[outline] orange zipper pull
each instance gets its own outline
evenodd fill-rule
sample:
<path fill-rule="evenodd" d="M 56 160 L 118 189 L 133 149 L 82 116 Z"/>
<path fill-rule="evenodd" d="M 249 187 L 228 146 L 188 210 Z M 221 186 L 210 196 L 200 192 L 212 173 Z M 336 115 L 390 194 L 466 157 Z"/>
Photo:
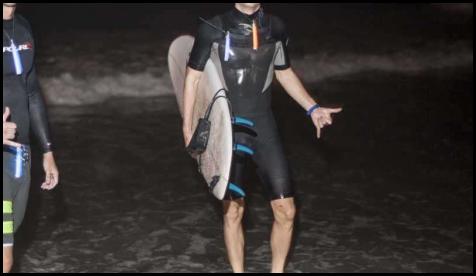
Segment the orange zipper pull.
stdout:
<path fill-rule="evenodd" d="M 253 50 L 258 50 L 259 45 L 258 30 L 257 26 L 255 22 L 255 20 L 253 20 L 252 28 L 253 40 Z"/>

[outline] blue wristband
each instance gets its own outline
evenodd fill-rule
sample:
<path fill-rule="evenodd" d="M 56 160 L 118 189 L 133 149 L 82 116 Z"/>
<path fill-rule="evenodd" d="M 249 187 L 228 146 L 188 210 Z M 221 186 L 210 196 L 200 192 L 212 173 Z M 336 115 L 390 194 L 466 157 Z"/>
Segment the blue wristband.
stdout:
<path fill-rule="evenodd" d="M 307 112 L 307 115 L 310 116 L 314 110 L 318 109 L 320 106 L 317 104 L 313 105 Z"/>

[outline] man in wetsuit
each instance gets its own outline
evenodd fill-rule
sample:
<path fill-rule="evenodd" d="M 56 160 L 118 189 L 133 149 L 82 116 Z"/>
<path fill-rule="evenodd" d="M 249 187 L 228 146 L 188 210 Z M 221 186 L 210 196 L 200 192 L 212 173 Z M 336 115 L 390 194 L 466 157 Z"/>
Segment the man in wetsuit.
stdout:
<path fill-rule="evenodd" d="M 30 26 L 24 18 L 18 15 L 14 16 L 16 3 L 3 3 L 3 149 L 3 272 L 8 273 L 11 269 L 13 262 L 13 251 L 14 235 L 22 221 L 25 213 L 30 183 L 30 128 L 32 129 L 43 152 L 43 164 L 46 177 L 41 188 L 47 190 L 51 190 L 58 184 L 59 176 L 52 150 L 45 107 L 42 97 L 33 62 L 34 56 L 34 43 Z"/>
<path fill-rule="evenodd" d="M 286 161 L 271 108 L 271 94 L 270 87 L 274 74 L 289 95 L 307 111 L 317 129 L 317 135 L 319 139 L 323 127 L 332 123 L 331 114 L 342 110 L 321 107 L 313 100 L 291 68 L 287 51 L 288 37 L 283 23 L 279 18 L 263 13 L 260 3 L 236 3 L 233 10 L 205 21 L 200 25 L 188 63 L 184 91 L 184 112 L 183 129 L 185 144 L 188 145 L 193 134 L 191 118 L 198 84 L 207 61 L 211 59 L 219 70 L 227 89 L 234 115 L 251 119 L 255 124 L 256 137 L 252 138 L 246 133 L 235 132 L 235 141 L 253 147 L 255 152 L 252 158 L 257 167 L 259 175 L 268 193 L 275 219 L 271 235 L 272 263 L 272 272 L 283 272 L 291 241 L 295 214 L 294 195 Z M 241 222 L 244 210 L 244 202 L 243 195 L 229 192 L 223 202 L 224 212 L 224 234 L 229 260 L 234 272 L 244 272 L 244 236 Z M 234 184 L 243 185 L 244 158 L 235 155 L 230 178 Z"/>

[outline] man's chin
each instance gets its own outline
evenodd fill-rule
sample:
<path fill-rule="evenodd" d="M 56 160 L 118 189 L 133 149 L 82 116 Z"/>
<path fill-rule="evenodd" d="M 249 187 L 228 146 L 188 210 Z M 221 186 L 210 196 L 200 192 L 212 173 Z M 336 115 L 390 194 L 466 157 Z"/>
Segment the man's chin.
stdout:
<path fill-rule="evenodd" d="M 258 8 L 260 5 L 260 3 L 238 3 L 244 7 L 252 9 Z"/>
<path fill-rule="evenodd" d="M 13 19 L 14 13 L 9 14 L 11 15 L 3 16 L 3 20 L 9 20 Z"/>

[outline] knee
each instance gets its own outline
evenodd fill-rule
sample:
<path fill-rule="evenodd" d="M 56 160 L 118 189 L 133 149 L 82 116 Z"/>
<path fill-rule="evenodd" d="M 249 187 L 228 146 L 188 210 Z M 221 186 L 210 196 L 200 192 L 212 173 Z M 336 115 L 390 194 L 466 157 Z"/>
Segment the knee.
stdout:
<path fill-rule="evenodd" d="M 240 224 L 243 217 L 244 212 L 244 208 L 239 207 L 237 208 L 229 208 L 224 215 L 224 220 L 225 224 L 230 225 L 236 225 Z"/>
<path fill-rule="evenodd" d="M 9 273 L 13 265 L 13 257 L 4 255 L 3 258 L 3 273 Z"/>
<path fill-rule="evenodd" d="M 294 205 L 295 204 L 277 204 L 273 209 L 276 222 L 287 225 L 293 223 L 295 218 L 296 213 L 296 209 Z"/>

